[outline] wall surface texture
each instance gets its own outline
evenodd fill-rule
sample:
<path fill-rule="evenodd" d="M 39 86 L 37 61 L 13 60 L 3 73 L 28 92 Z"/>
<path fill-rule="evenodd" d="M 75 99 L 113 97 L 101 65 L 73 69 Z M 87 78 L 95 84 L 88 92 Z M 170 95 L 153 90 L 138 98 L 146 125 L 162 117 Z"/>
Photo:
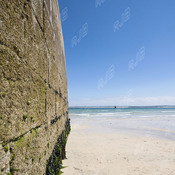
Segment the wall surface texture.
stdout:
<path fill-rule="evenodd" d="M 65 156 L 65 146 L 68 134 L 70 130 L 68 115 L 67 81 L 66 72 L 63 37 L 57 0 L 0 0 L 0 175 L 8 175 L 12 174 L 19 175 L 33 175 L 58 174 L 61 165 L 61 161 Z"/>

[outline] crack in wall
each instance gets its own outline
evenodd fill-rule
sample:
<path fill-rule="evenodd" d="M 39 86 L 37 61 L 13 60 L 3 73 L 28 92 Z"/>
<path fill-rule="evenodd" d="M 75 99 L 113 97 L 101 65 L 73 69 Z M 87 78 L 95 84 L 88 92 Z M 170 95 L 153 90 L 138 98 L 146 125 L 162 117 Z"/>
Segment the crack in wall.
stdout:
<path fill-rule="evenodd" d="M 57 112 L 56 110 L 57 106 L 56 101 L 56 91 L 55 94 L 55 116 Z"/>
<path fill-rule="evenodd" d="M 33 7 L 30 7 L 33 12 L 34 16 L 36 19 L 37 23 L 38 23 L 40 28 L 43 33 L 44 33 L 44 30 L 39 21 L 37 15 L 36 15 L 34 10 Z M 30 6 L 30 5 L 29 4 L 29 6 Z"/>
<path fill-rule="evenodd" d="M 6 142 L 2 142 L 6 144 L 7 144 L 11 142 L 15 142 L 19 140 L 19 139 L 23 137 L 29 133 L 33 130 L 40 128 L 42 128 L 40 127 L 44 125 L 39 125 L 37 126 L 33 128 L 32 128 L 19 136 L 15 138 L 7 140 Z"/>
<path fill-rule="evenodd" d="M 49 22 L 52 28 L 52 31 L 54 31 L 53 25 L 51 21 L 51 18 L 52 14 L 50 15 L 47 4 L 45 1 L 45 0 L 44 1 L 44 5 L 46 6 L 44 6 L 47 12 L 47 14 L 49 18 Z M 50 4 L 52 4 L 51 2 Z M 51 1 L 52 1 L 53 0 L 51 0 Z"/>
<path fill-rule="evenodd" d="M 60 118 L 61 120 L 62 115 L 58 116 L 56 116 L 52 121 L 51 119 L 51 123 L 50 121 L 51 125 L 52 125 L 58 121 Z"/>

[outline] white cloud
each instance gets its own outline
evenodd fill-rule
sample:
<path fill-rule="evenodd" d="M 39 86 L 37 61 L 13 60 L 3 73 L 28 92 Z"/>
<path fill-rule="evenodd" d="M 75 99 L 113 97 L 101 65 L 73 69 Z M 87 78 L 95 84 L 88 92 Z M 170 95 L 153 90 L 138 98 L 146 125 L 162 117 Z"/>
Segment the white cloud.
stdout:
<path fill-rule="evenodd" d="M 69 103 L 70 106 L 111 106 L 115 105 L 120 106 L 140 106 L 149 105 L 147 106 L 156 105 L 175 105 L 175 97 L 171 96 L 160 96 L 158 97 L 126 97 L 114 98 L 98 99 L 94 99 L 86 98 L 70 100 Z"/>

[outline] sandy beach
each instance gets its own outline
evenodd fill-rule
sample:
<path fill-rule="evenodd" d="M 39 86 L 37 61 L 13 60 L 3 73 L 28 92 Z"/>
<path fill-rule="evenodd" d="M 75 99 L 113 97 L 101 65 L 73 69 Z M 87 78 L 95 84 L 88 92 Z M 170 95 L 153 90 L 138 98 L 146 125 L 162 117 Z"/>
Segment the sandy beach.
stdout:
<path fill-rule="evenodd" d="M 73 118 L 72 125 L 72 130 L 69 137 L 66 149 L 67 151 L 67 159 L 63 161 L 63 166 L 67 166 L 63 171 L 65 175 L 175 175 L 175 141 L 168 139 L 161 138 L 157 137 L 153 137 L 149 135 L 142 135 L 135 132 L 123 131 L 115 131 L 109 128 L 103 127 L 91 121 L 83 121 L 83 120 L 76 122 Z"/>

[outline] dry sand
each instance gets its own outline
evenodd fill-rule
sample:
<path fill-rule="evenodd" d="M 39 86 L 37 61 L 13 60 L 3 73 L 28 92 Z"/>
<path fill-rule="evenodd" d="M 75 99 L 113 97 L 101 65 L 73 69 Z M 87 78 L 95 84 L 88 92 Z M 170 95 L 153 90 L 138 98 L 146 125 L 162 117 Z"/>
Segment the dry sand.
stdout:
<path fill-rule="evenodd" d="M 69 166 L 63 169 L 64 175 L 175 175 L 175 141 L 158 138 L 144 136 L 130 132 L 114 132 L 113 130 L 100 128 L 82 122 L 81 124 L 73 123 L 72 126 L 72 130 L 69 137 L 66 150 L 67 150 L 67 159 L 63 161 L 63 166 Z"/>

